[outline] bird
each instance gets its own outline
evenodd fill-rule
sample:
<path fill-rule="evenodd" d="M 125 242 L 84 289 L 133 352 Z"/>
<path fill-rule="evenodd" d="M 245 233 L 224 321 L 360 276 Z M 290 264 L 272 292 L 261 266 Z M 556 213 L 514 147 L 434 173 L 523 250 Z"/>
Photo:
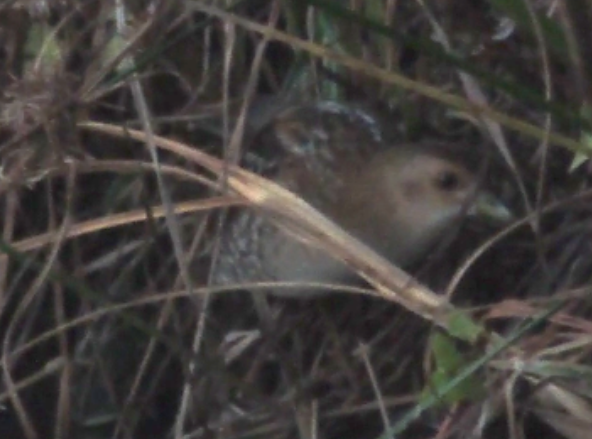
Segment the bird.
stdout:
<path fill-rule="evenodd" d="M 385 129 L 373 113 L 360 107 L 328 101 L 297 105 L 276 115 L 248 145 L 244 165 L 296 194 L 351 235 L 367 245 L 394 264 L 404 269 L 414 266 L 467 214 L 471 216 L 486 216 L 495 221 L 507 222 L 512 214 L 496 197 L 480 188 L 478 166 L 468 158 L 471 154 L 459 152 L 457 144 L 435 141 L 396 143 L 385 139 Z M 220 236 L 219 255 L 214 270 L 213 282 L 221 286 L 270 281 L 294 284 L 289 288 L 274 288 L 271 293 L 276 297 L 309 298 L 323 295 L 323 290 L 310 284 L 332 284 L 349 282 L 356 277 L 349 267 L 321 250 L 291 236 L 283 231 L 258 211 L 243 210 L 230 217 Z"/>

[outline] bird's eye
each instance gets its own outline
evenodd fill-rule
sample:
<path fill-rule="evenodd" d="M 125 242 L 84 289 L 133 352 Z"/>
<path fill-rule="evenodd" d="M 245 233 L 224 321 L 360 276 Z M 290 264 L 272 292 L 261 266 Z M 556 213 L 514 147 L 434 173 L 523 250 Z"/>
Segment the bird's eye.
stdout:
<path fill-rule="evenodd" d="M 439 189 L 446 191 L 453 191 L 459 188 L 461 182 L 459 176 L 455 172 L 449 171 L 445 171 L 438 174 L 436 178 L 436 184 Z"/>

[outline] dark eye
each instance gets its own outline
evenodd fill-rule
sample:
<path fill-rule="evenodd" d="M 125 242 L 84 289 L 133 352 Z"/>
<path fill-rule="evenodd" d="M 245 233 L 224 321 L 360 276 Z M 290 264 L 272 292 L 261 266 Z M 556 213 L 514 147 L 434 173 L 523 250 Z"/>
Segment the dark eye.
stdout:
<path fill-rule="evenodd" d="M 459 176 L 455 173 L 451 171 L 444 171 L 439 174 L 436 179 L 436 184 L 439 189 L 446 191 L 453 191 L 459 188 L 461 182 Z"/>

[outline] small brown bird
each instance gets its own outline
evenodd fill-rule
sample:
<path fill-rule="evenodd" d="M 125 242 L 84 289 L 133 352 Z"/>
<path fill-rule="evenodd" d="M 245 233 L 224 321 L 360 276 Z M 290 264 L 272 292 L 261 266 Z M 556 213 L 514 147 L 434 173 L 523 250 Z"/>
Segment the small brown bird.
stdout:
<path fill-rule="evenodd" d="M 256 138 L 254 144 L 261 152 L 257 158 L 260 172 L 301 197 L 348 232 L 400 267 L 406 268 L 418 262 L 464 214 L 487 215 L 499 220 L 508 220 L 511 216 L 508 210 L 490 194 L 479 191 L 477 175 L 459 160 L 452 145 L 433 143 L 390 145 L 383 140 L 382 131 L 374 118 L 362 110 L 328 102 L 293 108 L 282 113 Z M 215 274 L 215 284 L 236 284 L 263 281 L 311 283 L 340 283 L 352 276 L 351 270 L 341 262 L 323 252 L 289 236 L 257 213 L 243 211 L 229 224 L 222 237 L 220 256 Z M 294 288 L 277 288 L 273 293 L 280 296 L 303 297 L 318 294 L 317 290 L 303 286 Z"/>

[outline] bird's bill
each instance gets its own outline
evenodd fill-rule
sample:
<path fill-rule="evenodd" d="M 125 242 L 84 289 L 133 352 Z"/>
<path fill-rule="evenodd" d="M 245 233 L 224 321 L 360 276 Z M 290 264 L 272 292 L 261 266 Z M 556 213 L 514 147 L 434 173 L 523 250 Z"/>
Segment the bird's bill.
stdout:
<path fill-rule="evenodd" d="M 468 215 L 495 221 L 495 222 L 506 223 L 512 220 L 514 216 L 510 210 L 495 196 L 488 192 L 480 192 L 477 196 L 474 202 L 468 211 Z"/>

